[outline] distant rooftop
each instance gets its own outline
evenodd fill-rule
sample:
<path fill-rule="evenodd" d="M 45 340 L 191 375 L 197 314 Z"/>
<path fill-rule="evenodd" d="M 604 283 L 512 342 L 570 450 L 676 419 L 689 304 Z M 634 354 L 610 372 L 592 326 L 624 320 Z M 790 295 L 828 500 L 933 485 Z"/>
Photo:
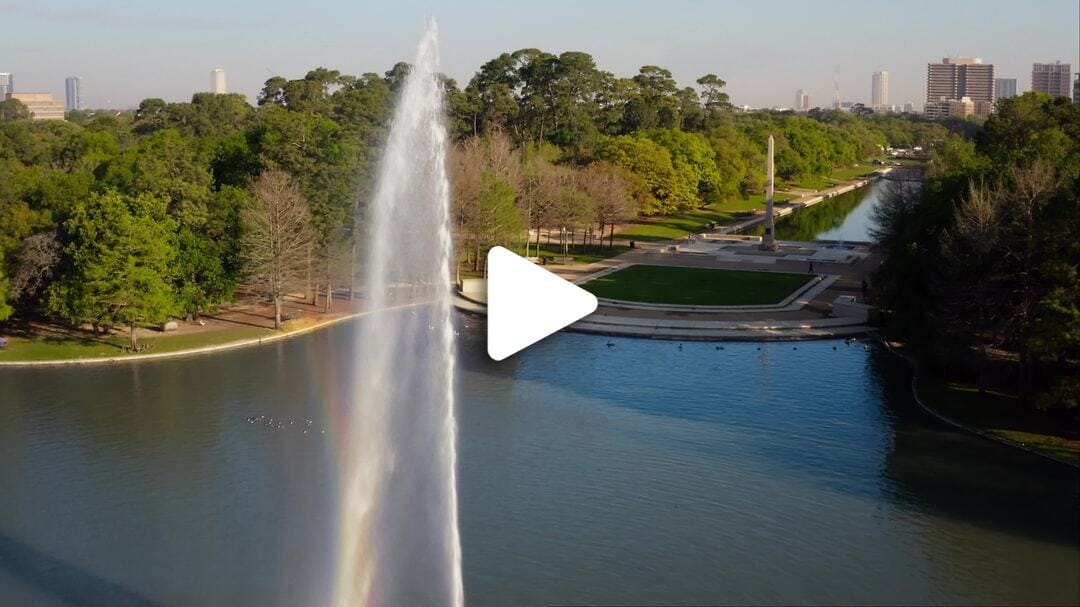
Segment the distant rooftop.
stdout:
<path fill-rule="evenodd" d="M 948 64 L 964 65 L 971 64 L 982 64 L 982 58 L 976 57 L 944 57 L 941 63 Z"/>

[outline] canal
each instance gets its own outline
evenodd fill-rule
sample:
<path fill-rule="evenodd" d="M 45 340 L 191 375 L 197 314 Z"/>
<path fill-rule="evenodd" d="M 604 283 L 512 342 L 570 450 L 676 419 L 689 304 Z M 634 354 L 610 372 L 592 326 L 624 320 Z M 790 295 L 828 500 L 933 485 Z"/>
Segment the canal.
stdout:
<path fill-rule="evenodd" d="M 794 212 L 776 219 L 776 233 L 779 240 L 802 241 L 825 240 L 868 242 L 873 241 L 872 230 L 874 226 L 873 213 L 875 208 L 896 182 L 879 179 L 861 188 L 839 195 L 810 207 Z M 758 223 L 742 233 L 761 236 L 764 232 L 764 224 Z"/>

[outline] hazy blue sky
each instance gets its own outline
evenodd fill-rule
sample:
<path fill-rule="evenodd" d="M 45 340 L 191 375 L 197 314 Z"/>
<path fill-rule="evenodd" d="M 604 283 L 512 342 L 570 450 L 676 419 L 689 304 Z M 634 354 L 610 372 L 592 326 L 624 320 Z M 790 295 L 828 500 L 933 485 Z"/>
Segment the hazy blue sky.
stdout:
<path fill-rule="evenodd" d="M 254 96 L 270 73 L 296 78 L 317 65 L 352 73 L 383 72 L 397 61 L 409 59 L 427 16 L 434 15 L 440 23 L 444 71 L 464 84 L 482 62 L 506 51 L 532 46 L 552 52 L 576 50 L 592 53 L 601 67 L 620 75 L 632 75 L 640 65 L 655 64 L 670 68 L 682 85 L 690 85 L 700 75 L 714 72 L 726 80 L 733 102 L 754 105 L 791 105 L 796 88 L 808 89 L 814 105 L 831 102 L 834 69 L 839 64 L 842 97 L 855 101 L 869 101 L 871 71 L 882 69 L 890 71 L 891 102 L 924 101 L 926 64 L 947 55 L 978 56 L 997 65 L 998 77 L 1016 77 L 1021 91 L 1029 88 L 1031 62 L 1061 60 L 1080 72 L 1080 3 L 1076 0 L 959 1 L 955 0 L 827 1 L 741 0 L 737 2 L 536 0 L 517 7 L 511 1 L 465 0 L 450 2 L 395 0 L 386 2 L 191 0 L 158 3 L 146 0 L 0 0 L 0 71 L 14 72 L 18 90 L 63 92 L 64 76 L 83 76 L 86 102 L 91 106 L 129 107 L 147 96 L 186 101 L 193 92 L 208 89 L 211 68 L 225 68 L 230 90 Z"/>

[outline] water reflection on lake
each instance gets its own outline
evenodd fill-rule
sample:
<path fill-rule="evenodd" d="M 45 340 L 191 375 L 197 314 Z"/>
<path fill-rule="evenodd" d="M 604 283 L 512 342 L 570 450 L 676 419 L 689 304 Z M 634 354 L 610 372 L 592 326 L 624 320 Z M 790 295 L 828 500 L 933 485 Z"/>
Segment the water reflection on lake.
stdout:
<path fill-rule="evenodd" d="M 862 603 L 1076 603 L 1080 598 L 1079 484 L 1074 470 L 940 426 L 912 405 L 905 366 L 881 349 L 835 341 L 725 345 L 618 339 L 563 333 L 499 364 L 486 359 L 479 320 L 461 327 L 459 484 L 466 598 L 473 605 L 543 604 Z M 100 604 L 320 605 L 329 592 L 336 515 L 335 418 L 347 405 L 357 361 L 353 326 L 344 325 L 290 341 L 202 358 L 100 368 L 0 371 L 0 604 L 64 604 L 76 596 L 101 598 Z M 328 434 L 295 432 L 287 422 L 306 418 Z M 247 422 L 255 414 L 286 421 L 283 428 Z"/>
<path fill-rule="evenodd" d="M 870 232 L 873 226 L 873 210 L 888 188 L 893 186 L 894 181 L 878 180 L 866 186 L 840 195 L 807 208 L 795 211 L 776 220 L 777 239 L 797 241 L 830 240 L 872 242 Z M 762 235 L 764 229 L 763 224 L 758 224 L 743 233 Z"/>

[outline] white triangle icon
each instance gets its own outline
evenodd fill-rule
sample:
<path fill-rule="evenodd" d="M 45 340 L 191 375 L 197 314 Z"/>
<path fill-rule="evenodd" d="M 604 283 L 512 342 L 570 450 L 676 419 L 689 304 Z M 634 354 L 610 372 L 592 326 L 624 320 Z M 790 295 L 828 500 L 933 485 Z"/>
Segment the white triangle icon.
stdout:
<path fill-rule="evenodd" d="M 497 361 L 502 360 L 595 311 L 598 305 L 597 298 L 592 294 L 502 247 L 494 247 L 487 254 L 487 297 L 488 329 L 487 345 L 489 357 Z"/>

